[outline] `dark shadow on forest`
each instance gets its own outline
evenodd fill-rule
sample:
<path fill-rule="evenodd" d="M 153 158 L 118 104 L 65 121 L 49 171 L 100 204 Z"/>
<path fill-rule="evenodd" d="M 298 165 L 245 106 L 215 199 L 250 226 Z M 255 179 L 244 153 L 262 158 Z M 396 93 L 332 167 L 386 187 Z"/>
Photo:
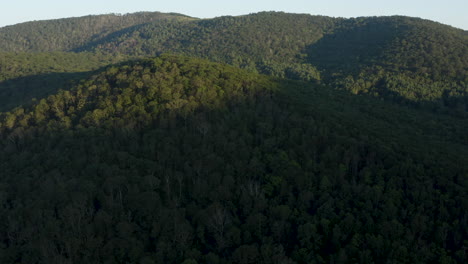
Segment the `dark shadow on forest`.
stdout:
<path fill-rule="evenodd" d="M 35 99 L 39 100 L 57 92 L 59 89 L 67 90 L 74 86 L 75 83 L 97 72 L 98 71 L 90 71 L 86 72 L 65 72 L 45 73 L 11 79 L 0 82 L 0 111 L 9 111 L 19 106 L 26 106 L 33 103 L 32 99 Z"/>
<path fill-rule="evenodd" d="M 382 63 L 387 47 L 396 36 L 391 28 L 366 25 L 366 26 L 355 28 L 352 31 L 345 28 L 338 30 L 332 34 L 325 35 L 324 37 L 315 43 L 306 47 L 304 51 L 307 56 L 304 61 L 314 66 L 321 72 L 324 82 L 329 84 L 331 89 L 341 89 L 330 84 L 341 78 L 343 79 L 347 76 L 353 76 L 355 79 L 365 69 L 371 67 L 389 67 Z M 434 113 L 452 115 L 458 117 L 467 117 L 468 113 L 468 96 L 458 95 L 457 96 L 449 95 L 448 91 L 444 92 L 441 97 L 433 100 L 412 100 L 394 91 L 389 90 L 386 86 L 382 78 L 375 83 L 372 92 L 379 94 L 376 96 L 367 95 L 360 93 L 363 96 L 368 96 L 377 100 L 384 100 L 401 106 L 405 106 Z"/>
<path fill-rule="evenodd" d="M 94 70 L 79 72 L 57 72 L 43 73 L 15 78 L 6 80 L 0 82 L 0 112 L 9 111 L 20 106 L 28 106 L 33 104 L 33 99 L 40 100 L 54 94 L 60 90 L 69 90 L 75 86 L 83 80 L 85 80 L 91 76 L 113 66 L 119 67 L 119 65 L 124 65 L 131 60 L 121 62 L 107 65 Z"/>
<path fill-rule="evenodd" d="M 326 70 L 330 73 L 345 71 L 348 72 L 357 72 L 363 67 L 378 64 L 386 49 L 386 46 L 395 38 L 397 34 L 390 24 L 374 22 L 360 26 L 354 25 L 351 23 L 350 27 L 345 26 L 337 29 L 333 33 L 324 35 L 321 39 L 305 48 L 305 52 L 307 55 L 306 61 L 312 64 L 322 71 Z"/>
<path fill-rule="evenodd" d="M 98 46 L 108 42 L 114 41 L 118 39 L 126 34 L 137 31 L 141 28 L 151 23 L 153 22 L 148 23 L 145 23 L 136 25 L 122 29 L 101 37 L 92 41 L 88 42 L 84 45 L 73 49 L 70 51 L 75 52 L 81 52 L 88 51 L 92 50 Z"/>
<path fill-rule="evenodd" d="M 406 106 L 414 109 L 421 110 L 437 114 L 451 115 L 452 116 L 462 118 L 468 118 L 468 96 L 450 96 L 446 91 L 441 97 L 434 100 L 423 100 L 417 101 L 409 99 L 394 91 L 392 91 L 382 87 L 379 88 L 377 88 L 379 95 L 378 97 L 372 95 L 372 97 L 377 99 L 380 98 L 383 100 L 397 104 L 397 105 Z"/>

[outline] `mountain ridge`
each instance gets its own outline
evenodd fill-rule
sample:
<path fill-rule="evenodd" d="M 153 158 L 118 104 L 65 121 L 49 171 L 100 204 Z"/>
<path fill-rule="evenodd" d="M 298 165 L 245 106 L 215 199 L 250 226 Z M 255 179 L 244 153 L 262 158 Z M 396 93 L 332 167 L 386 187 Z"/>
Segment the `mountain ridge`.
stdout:
<path fill-rule="evenodd" d="M 151 22 L 144 17 L 145 13 L 129 15 L 128 18 L 136 17 L 137 23 L 107 31 L 84 42 L 63 44 L 71 48 L 57 49 L 78 52 L 88 52 L 139 57 L 154 56 L 164 53 L 171 53 L 199 57 L 229 64 L 249 70 L 279 77 L 323 82 L 334 88 L 344 89 L 356 94 L 365 93 L 401 103 L 408 103 L 434 109 L 453 108 L 468 109 L 467 95 L 468 91 L 468 38 L 465 31 L 443 25 L 437 22 L 404 16 L 364 17 L 348 19 L 279 12 L 262 12 L 240 16 L 228 16 L 211 19 L 192 19 L 158 13 L 145 14 L 156 21 Z M 39 50 L 54 50 L 54 44 L 41 43 L 42 36 L 37 36 L 38 40 L 34 45 Z M 5 46 L 10 44 L 0 29 L 0 50 L 6 51 Z"/>
<path fill-rule="evenodd" d="M 148 12 L 140 12 L 122 15 L 109 14 L 105 15 L 91 15 L 79 17 L 57 19 L 32 22 L 26 22 L 19 24 L 0 28 L 0 34 L 2 37 L 0 44 L 1 51 L 11 51 L 15 52 L 22 51 L 65 51 L 71 49 L 78 44 L 84 41 L 105 36 L 110 30 L 110 32 L 137 24 L 146 23 L 154 20 L 163 19 L 190 19 L 190 17 L 174 13 Z M 35 39 L 30 39 L 29 35 L 36 35 Z M 56 34 L 66 35 L 66 39 L 64 37 Z M 4 44 L 9 41 L 13 44 Z M 56 43 L 52 42 L 50 39 L 54 40 Z M 49 46 L 44 49 L 44 45 Z M 84 31 L 81 27 L 85 27 Z M 22 37 L 21 33 L 25 34 Z"/>

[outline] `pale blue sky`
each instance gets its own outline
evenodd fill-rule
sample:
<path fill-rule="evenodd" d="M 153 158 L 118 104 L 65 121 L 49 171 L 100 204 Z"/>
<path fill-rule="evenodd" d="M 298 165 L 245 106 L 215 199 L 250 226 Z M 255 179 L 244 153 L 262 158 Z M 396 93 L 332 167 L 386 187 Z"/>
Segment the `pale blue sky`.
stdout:
<path fill-rule="evenodd" d="M 283 1 L 273 0 L 233 0 L 229 1 L 213 0 L 164 0 L 160 1 L 155 0 L 44 0 L 0 0 L 0 27 L 28 21 L 77 16 L 82 16 L 92 14 L 121 13 L 127 13 L 139 11 L 149 11 L 176 12 L 200 18 L 210 18 L 225 15 L 239 15 L 262 11 L 280 11 L 337 17 L 377 16 L 382 15 L 403 15 L 419 17 L 436 21 L 463 29 L 468 30 L 468 0 L 340 0 L 287 0 Z"/>

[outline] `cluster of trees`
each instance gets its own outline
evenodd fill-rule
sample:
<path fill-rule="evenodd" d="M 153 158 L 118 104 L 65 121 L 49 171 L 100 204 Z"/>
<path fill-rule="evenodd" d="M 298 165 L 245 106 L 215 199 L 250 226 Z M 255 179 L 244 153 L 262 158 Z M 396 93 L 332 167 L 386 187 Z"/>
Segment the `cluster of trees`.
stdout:
<path fill-rule="evenodd" d="M 183 57 L 163 56 L 106 68 L 70 90 L 61 91 L 27 107 L 0 114 L 0 262 L 5 263 L 347 263 L 460 263 L 466 260 L 468 164 L 466 124 L 456 117 L 437 115 L 351 95 L 309 83 L 274 79 L 224 65 Z"/>
<path fill-rule="evenodd" d="M 353 94 L 369 94 L 383 98 L 401 104 L 424 109 L 436 112 L 447 113 L 460 116 L 467 116 L 468 106 L 468 84 L 463 81 L 436 81 L 420 75 L 410 72 L 390 73 L 381 67 L 365 69 L 355 76 L 349 75 L 342 79 L 338 78 L 333 80 L 333 86 L 350 92 Z"/>

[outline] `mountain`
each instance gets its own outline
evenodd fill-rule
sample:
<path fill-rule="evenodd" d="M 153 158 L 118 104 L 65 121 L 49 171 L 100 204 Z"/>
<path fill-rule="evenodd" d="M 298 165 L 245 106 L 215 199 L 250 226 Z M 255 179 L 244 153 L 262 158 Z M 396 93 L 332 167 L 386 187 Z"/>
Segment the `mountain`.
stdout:
<path fill-rule="evenodd" d="M 264 12 L 245 16 L 198 19 L 176 14 L 148 13 L 96 16 L 25 23 L 0 29 L 0 158 L 0 263 L 6 263 L 312 263 L 465 263 L 468 232 L 468 186 L 467 39 L 467 32 L 430 21 L 400 16 L 347 19 L 272 12 Z M 72 31 L 82 31 L 83 38 L 73 38 Z"/>
<path fill-rule="evenodd" d="M 436 107 L 447 105 L 455 106 L 447 102 L 456 98 L 460 104 L 459 108 L 466 110 L 466 105 L 468 66 L 468 39 L 464 31 L 421 19 L 402 17 L 375 17 L 352 19 L 335 19 L 324 17 L 278 13 L 261 13 L 252 15 L 237 17 L 224 17 L 211 20 L 200 20 L 168 25 L 157 22 L 122 32 L 100 43 L 94 43 L 86 49 L 129 54 L 152 55 L 169 52 L 201 57 L 221 62 L 275 76 L 306 80 L 321 80 L 327 84 L 345 89 L 354 93 L 374 94 L 397 102 L 406 101 L 417 103 L 436 103 Z"/>
<path fill-rule="evenodd" d="M 140 12 L 138 13 L 119 15 L 114 14 L 104 15 L 99 15 L 62 19 L 29 22 L 0 28 L 0 50 L 4 52 L 32 52 L 65 51 L 75 49 L 87 43 L 101 39 L 116 31 L 159 20 L 189 20 L 192 18 L 179 14 L 152 12 Z"/>
<path fill-rule="evenodd" d="M 367 17 L 346 19 L 276 12 L 263 12 L 244 16 L 207 19 L 195 19 L 177 15 L 154 13 L 140 13 L 123 16 L 99 16 L 30 23 L 0 29 L 0 43 L 4 43 L 1 50 L 10 51 L 26 50 L 33 51 L 49 51 L 53 50 L 78 52 L 87 51 L 102 53 L 121 54 L 128 56 L 154 56 L 166 52 L 204 58 L 275 76 L 312 81 L 320 81 L 332 87 L 343 89 L 356 94 L 370 94 L 399 103 L 428 108 L 432 111 L 443 111 L 447 108 L 463 113 L 467 110 L 468 56 L 468 38 L 465 31 L 423 19 L 397 16 L 389 17 Z M 44 37 L 45 41 L 30 40 L 34 45 L 24 49 L 23 36 Z M 49 34 L 35 34 L 30 33 L 35 27 L 52 28 Z M 86 37 L 70 38 L 70 34 L 81 30 L 94 33 Z M 64 39 L 68 44 L 56 47 L 49 40 Z M 102 25 L 96 29 L 88 30 L 91 25 Z M 91 23 L 90 19 L 109 22 Z M 9 32 L 21 32 L 13 38 Z"/>

